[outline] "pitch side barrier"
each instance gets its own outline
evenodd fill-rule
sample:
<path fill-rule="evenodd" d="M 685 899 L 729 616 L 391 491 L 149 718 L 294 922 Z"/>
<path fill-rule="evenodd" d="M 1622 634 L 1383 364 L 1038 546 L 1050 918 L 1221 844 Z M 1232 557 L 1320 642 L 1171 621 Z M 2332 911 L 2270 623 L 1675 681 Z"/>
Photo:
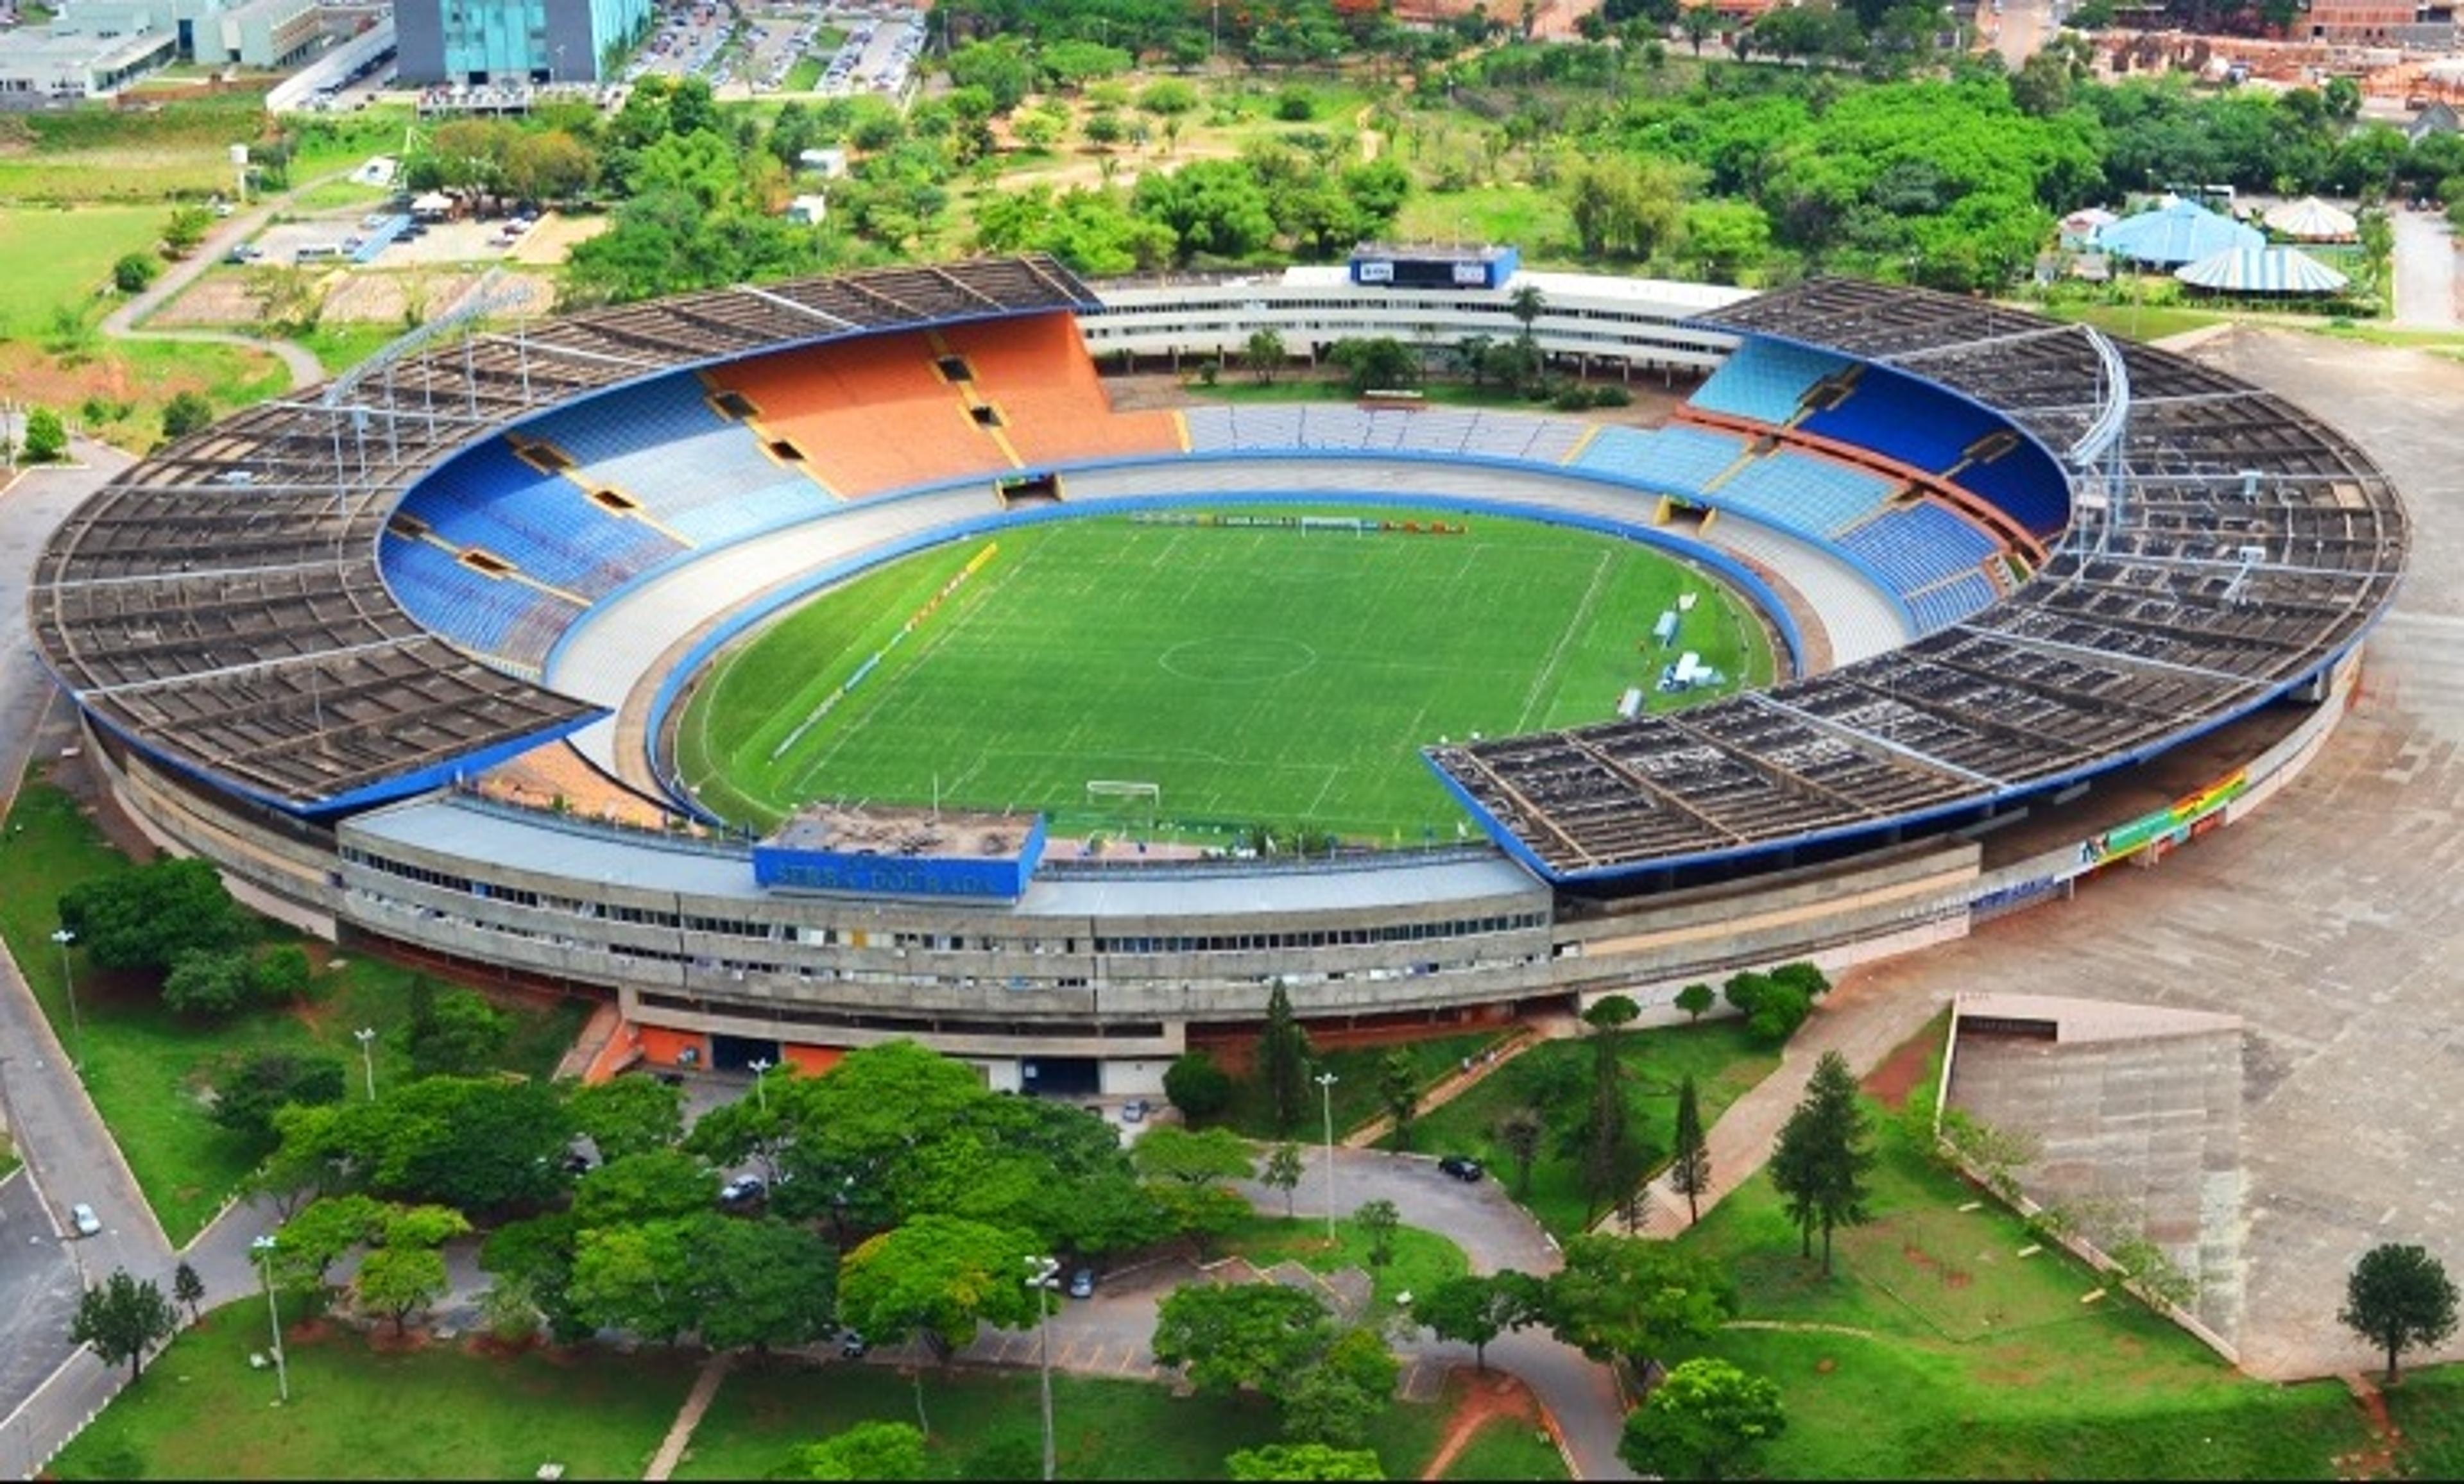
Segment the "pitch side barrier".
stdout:
<path fill-rule="evenodd" d="M 996 532 L 1094 516 L 1168 511 L 1204 504 L 1323 505 L 1332 503 L 1367 508 L 1419 511 L 1469 509 L 1487 515 L 1582 530 L 1634 542 L 1708 569 L 1747 594 L 1780 636 L 1792 671 L 1803 665 L 1803 636 L 1776 593 L 1745 563 L 1724 553 L 1647 526 L 1534 504 L 1373 491 L 1262 490 L 1227 491 L 1102 498 L 984 515 L 910 535 L 815 569 L 720 622 L 662 676 L 649 708 L 646 731 L 653 774 L 665 783 L 675 803 L 707 823 L 723 823 L 684 790 L 663 741 L 671 714 L 682 690 L 726 644 L 808 597 L 878 566 L 936 547 Z M 947 485 L 908 494 L 945 492 Z"/>

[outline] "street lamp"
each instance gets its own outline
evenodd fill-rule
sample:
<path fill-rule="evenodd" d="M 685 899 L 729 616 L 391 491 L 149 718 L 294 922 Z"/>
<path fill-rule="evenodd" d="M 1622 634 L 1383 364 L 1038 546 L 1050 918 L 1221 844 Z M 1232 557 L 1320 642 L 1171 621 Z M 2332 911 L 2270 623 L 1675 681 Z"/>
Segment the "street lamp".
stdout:
<path fill-rule="evenodd" d="M 72 1058 L 73 1071 L 82 1059 L 82 1041 L 81 1021 L 76 993 L 70 949 L 77 939 L 76 932 L 63 927 L 53 931 L 49 936 L 59 948 L 66 995 L 72 1022 L 73 1054 Z"/>
<path fill-rule="evenodd" d="M 1335 1240 L 1334 1150 L 1331 1108 L 1331 1090 L 1339 1079 L 1331 1072 L 1318 1074 L 1314 1080 L 1321 1090 L 1326 1147 L 1327 1223 L 1330 1244 Z"/>
<path fill-rule="evenodd" d="M 765 1074 L 775 1063 L 768 1059 L 757 1058 L 749 1061 L 748 1065 L 755 1075 L 758 1104 L 761 1112 L 766 1116 L 766 1098 Z"/>
<path fill-rule="evenodd" d="M 258 1235 L 252 1242 L 252 1249 L 257 1257 L 268 1304 L 274 1354 L 280 1400 L 287 1405 L 289 1399 L 286 1360 L 283 1349 L 277 1304 L 273 1282 L 271 1265 L 277 1244 L 273 1234 Z"/>
<path fill-rule="evenodd" d="M 374 1080 L 372 1046 L 378 1033 L 372 1028 L 361 1028 L 353 1033 L 363 1053 L 363 1066 L 367 1100 L 372 1102 L 376 1101 L 376 1089 Z"/>
<path fill-rule="evenodd" d="M 1029 1274 L 1024 1282 L 1035 1293 L 1039 1310 L 1041 1393 L 1044 1451 L 1042 1478 L 1049 1484 L 1056 1476 L 1055 1439 L 1053 1418 L 1048 1322 L 1051 1306 L 1050 1294 L 1058 1285 L 1059 1261 L 1052 1256 L 1029 1256 L 1025 1259 Z"/>

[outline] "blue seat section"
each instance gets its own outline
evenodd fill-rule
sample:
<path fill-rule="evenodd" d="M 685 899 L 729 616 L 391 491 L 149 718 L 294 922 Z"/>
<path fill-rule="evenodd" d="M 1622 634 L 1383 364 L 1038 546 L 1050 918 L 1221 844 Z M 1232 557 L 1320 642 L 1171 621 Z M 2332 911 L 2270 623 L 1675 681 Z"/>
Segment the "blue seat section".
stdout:
<path fill-rule="evenodd" d="M 1801 429 L 1856 446 L 1932 473 L 1946 473 L 1964 460 L 1968 448 L 2005 426 L 2001 420 L 1971 403 L 1911 378 L 1870 365 L 1853 392 L 1834 407 L 1810 414 L 1796 426 Z M 1996 460 L 1963 471 L 1959 482 L 1992 502 L 2039 535 L 2057 533 L 2068 519 L 2066 486 L 2042 453 L 2024 442 Z"/>
<path fill-rule="evenodd" d="M 1989 606 L 1999 597 L 1991 582 L 1982 574 L 1972 572 L 1908 597 L 1907 600 L 1921 630 L 1929 633 L 1958 622 Z"/>
<path fill-rule="evenodd" d="M 790 474 L 765 488 L 737 494 L 722 502 L 704 503 L 665 516 L 666 523 L 681 537 L 698 547 L 706 547 L 750 534 L 845 508 L 809 480 Z"/>
<path fill-rule="evenodd" d="M 661 520 L 793 481 L 806 488 L 814 513 L 834 506 L 825 491 L 768 457 L 751 428 L 721 417 L 709 406 L 697 378 L 685 374 L 659 378 L 562 407 L 517 429 L 520 434 L 551 442 L 574 460 L 584 482 L 621 489 Z"/>
<path fill-rule="evenodd" d="M 1844 370 L 1852 363 L 1840 357 L 1755 337 L 1747 338 L 1689 400 L 1696 407 L 1777 425 L 1793 420 L 1806 392 L 1824 378 Z"/>
<path fill-rule="evenodd" d="M 1840 536 L 1837 545 L 1877 571 L 1893 589 L 1905 596 L 1976 569 L 1999 550 L 1990 536 L 1950 511 L 1929 501 L 1922 501 L 1858 525 Z"/>
<path fill-rule="evenodd" d="M 1583 450 L 1573 468 L 1639 480 L 1676 491 L 1693 492 L 1733 464 L 1746 447 L 1746 441 L 1737 435 L 1681 426 L 1671 426 L 1646 431 L 1615 427 L 1607 428 Z"/>
<path fill-rule="evenodd" d="M 482 575 L 431 543 L 388 533 L 380 541 L 380 567 L 386 583 L 407 611 L 431 631 L 466 648 L 536 669 L 558 635 L 581 612 L 575 605 L 519 581 Z"/>
<path fill-rule="evenodd" d="M 1752 460 L 1719 488 L 1711 499 L 1763 521 L 1820 538 L 1875 512 L 1900 486 L 1888 477 L 1820 457 L 1783 448 Z"/>
<path fill-rule="evenodd" d="M 1188 431 L 1190 447 L 1193 452 L 1220 452 L 1231 450 L 1239 447 L 1235 441 L 1231 407 L 1227 405 L 1203 405 L 1187 409 L 1183 415 Z"/>
<path fill-rule="evenodd" d="M 418 485 L 401 507 L 454 548 L 482 548 L 505 559 L 528 576 L 592 600 L 685 548 L 648 524 L 601 509 L 570 479 L 539 471 L 517 457 L 508 442 L 494 439 L 458 456 Z"/>

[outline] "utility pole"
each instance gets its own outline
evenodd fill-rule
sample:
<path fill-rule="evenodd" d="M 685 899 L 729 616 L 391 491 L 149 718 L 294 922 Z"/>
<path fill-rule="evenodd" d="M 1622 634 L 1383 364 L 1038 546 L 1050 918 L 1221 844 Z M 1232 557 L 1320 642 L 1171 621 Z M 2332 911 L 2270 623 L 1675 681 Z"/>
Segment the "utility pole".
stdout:
<path fill-rule="evenodd" d="M 1314 1080 L 1321 1090 L 1326 1151 L 1327 1221 L 1328 1236 L 1331 1243 L 1335 1239 L 1335 1219 L 1334 1148 L 1331 1110 L 1331 1089 L 1339 1080 L 1334 1074 L 1329 1072 L 1318 1075 Z"/>
<path fill-rule="evenodd" d="M 1050 1256 L 1030 1256 L 1026 1260 L 1029 1271 L 1026 1285 L 1035 1292 L 1039 1309 L 1041 1396 L 1043 1433 L 1042 1478 L 1048 1484 L 1056 1478 L 1056 1457 L 1051 1382 L 1049 1337 L 1050 1294 L 1057 1287 L 1058 1260 Z"/>

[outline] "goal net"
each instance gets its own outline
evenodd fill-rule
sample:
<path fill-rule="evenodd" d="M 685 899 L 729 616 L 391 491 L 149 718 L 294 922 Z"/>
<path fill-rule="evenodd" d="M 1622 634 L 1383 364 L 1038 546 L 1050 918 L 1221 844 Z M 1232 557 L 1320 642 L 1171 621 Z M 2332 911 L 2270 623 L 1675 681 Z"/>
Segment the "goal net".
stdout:
<path fill-rule="evenodd" d="M 1089 779 L 1085 786 L 1089 813 L 1113 830 L 1125 830 L 1133 825 L 1139 828 L 1141 839 L 1153 840 L 1158 816 L 1160 800 L 1160 786 L 1149 780 Z"/>

